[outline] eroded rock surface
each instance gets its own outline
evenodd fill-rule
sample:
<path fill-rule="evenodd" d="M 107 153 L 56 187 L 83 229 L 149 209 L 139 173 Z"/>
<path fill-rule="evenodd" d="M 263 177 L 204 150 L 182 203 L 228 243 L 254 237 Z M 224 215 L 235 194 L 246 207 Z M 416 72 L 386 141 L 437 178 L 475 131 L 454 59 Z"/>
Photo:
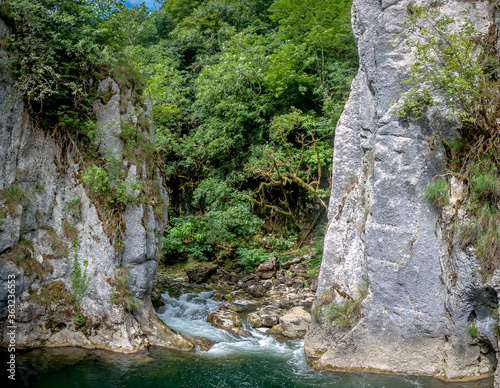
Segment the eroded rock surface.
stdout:
<path fill-rule="evenodd" d="M 130 352 L 153 344 L 189 350 L 194 346 L 187 340 L 169 329 L 157 318 L 150 299 L 157 264 L 156 257 L 166 222 L 166 212 L 160 214 L 155 206 L 161 201 L 165 207 L 168 203 L 168 195 L 158 171 L 147 167 L 142 157 L 123 159 L 123 143 L 119 136 L 123 125 L 138 125 L 136 116 L 139 109 L 130 102 L 131 90 L 121 90 L 113 79 L 102 80 L 98 90 L 109 90 L 112 97 L 103 101 L 99 98 L 95 105 L 98 127 L 97 145 L 103 156 L 114 157 L 128 181 L 143 183 L 147 190 L 158 193 L 148 201 L 131 201 L 122 213 L 120 241 L 110 230 L 114 214 L 101 212 L 82 181 L 83 168 L 67 149 L 63 150 L 63 141 L 36 129 L 25 109 L 22 96 L 16 90 L 8 67 L 2 66 L 0 88 L 0 191 L 20 188 L 18 198 L 0 197 L 0 328 L 2 345 L 7 343 L 8 279 L 15 279 L 17 347 L 73 345 L 102 348 Z M 76 274 L 76 263 L 88 276 L 88 284 L 77 310 L 73 298 L 75 288 L 71 278 Z M 136 131 L 143 131 L 146 137 L 153 136 L 152 127 L 142 129 L 137 126 Z M 0 20 L 0 32 L 2 36 L 10 33 Z M 4 66 L 8 56 L 2 49 L 0 59 Z M 137 198 L 145 193 L 130 189 Z M 120 276 L 127 278 L 126 282 L 120 281 Z"/>
<path fill-rule="evenodd" d="M 311 323 L 311 314 L 306 311 L 301 307 L 295 307 L 290 310 L 283 316 L 279 318 L 279 323 L 282 329 L 282 334 L 288 337 L 297 338 L 303 338 L 309 330 L 309 327 Z"/>
<path fill-rule="evenodd" d="M 316 311 L 321 316 L 305 339 L 306 354 L 318 368 L 359 369 L 432 374 L 448 378 L 463 376 L 484 376 L 496 368 L 498 347 L 497 326 L 494 309 L 498 308 L 499 276 L 497 272 L 487 283 L 478 276 L 478 264 L 471 250 L 463 251 L 456 242 L 447 242 L 439 220 L 440 214 L 422 197 L 423 190 L 433 177 L 444 172 L 444 153 L 442 147 L 432 151 L 427 141 L 432 135 L 440 133 L 447 139 L 457 137 L 457 123 L 447 118 L 449 114 L 443 106 L 429 109 L 425 121 L 404 121 L 395 114 L 392 107 L 399 98 L 413 58 L 403 44 L 405 38 L 395 39 L 395 35 L 403 32 L 402 23 L 408 12 L 410 1 L 353 0 L 352 23 L 359 50 L 360 70 L 352 84 L 350 96 L 336 129 L 332 179 L 332 193 L 329 205 L 329 225 L 325 240 L 324 256 L 318 283 Z M 332 325 L 320 297 L 330 292 L 334 299 L 328 302 L 342 305 L 359 297 L 364 283 L 368 288 L 357 322 L 350 328 Z M 475 2 L 470 14 L 479 32 L 485 33 L 496 20 L 496 11 L 489 2 Z M 460 12 L 469 6 L 471 2 L 449 1 L 436 5 L 443 12 L 460 20 Z M 471 325 L 478 329 L 477 338 L 473 338 L 467 331 Z M 427 1 L 411 1 L 414 5 L 430 5 Z"/>

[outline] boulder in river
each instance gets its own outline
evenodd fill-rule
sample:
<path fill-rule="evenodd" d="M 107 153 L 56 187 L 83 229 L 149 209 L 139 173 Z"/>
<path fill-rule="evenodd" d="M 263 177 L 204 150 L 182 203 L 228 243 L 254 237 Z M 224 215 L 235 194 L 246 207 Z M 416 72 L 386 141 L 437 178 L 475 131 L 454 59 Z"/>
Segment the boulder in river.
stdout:
<path fill-rule="evenodd" d="M 185 271 L 188 277 L 190 282 L 201 283 L 209 279 L 212 275 L 216 273 L 218 268 L 217 264 L 211 263 L 187 269 Z"/>
<path fill-rule="evenodd" d="M 241 312 L 241 308 L 240 308 L 233 303 L 229 301 L 225 301 L 219 308 L 219 310 L 227 310 L 237 312 Z"/>
<path fill-rule="evenodd" d="M 299 338 L 303 338 L 308 330 L 311 323 L 311 317 L 310 313 L 306 312 L 302 307 L 295 307 L 288 311 L 286 315 L 282 316 L 279 320 L 281 326 L 283 330 L 283 335 L 288 337 Z"/>
<path fill-rule="evenodd" d="M 239 316 L 236 312 L 229 310 L 220 310 L 218 311 L 209 313 L 207 319 L 208 322 L 215 326 L 223 329 L 230 330 L 239 335 L 244 335 L 247 333 L 241 329 L 242 324 L 241 320 Z"/>

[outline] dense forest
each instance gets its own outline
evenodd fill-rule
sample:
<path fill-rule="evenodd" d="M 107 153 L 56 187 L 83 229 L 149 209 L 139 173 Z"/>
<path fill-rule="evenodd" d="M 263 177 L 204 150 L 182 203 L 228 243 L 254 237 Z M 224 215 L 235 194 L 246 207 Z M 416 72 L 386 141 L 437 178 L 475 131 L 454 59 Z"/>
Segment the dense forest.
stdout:
<path fill-rule="evenodd" d="M 311 253 L 311 267 L 319 265 L 329 194 L 334 131 L 357 68 L 357 52 L 350 25 L 351 2 L 347 0 L 167 0 L 153 11 L 143 4 L 129 8 L 123 0 L 6 0 L 1 3 L 1 16 L 13 30 L 14 38 L 1 42 L 12 53 L 11 64 L 19 88 L 34 119 L 47 133 L 64 139 L 64 143 L 78 150 L 81 158 L 88 161 L 83 177 L 91 191 L 102 196 L 103 206 L 116 209 L 131 200 L 113 161 L 98 153 L 92 145 L 96 130 L 91 107 L 96 97 L 106 101 L 106 95 L 97 95 L 95 82 L 110 76 L 121 85 L 138 87 L 143 93 L 132 97 L 138 101 L 153 102 L 152 118 L 156 135 L 154 144 L 136 134 L 122 133 L 124 141 L 141 150 L 164 172 L 170 196 L 169 224 L 164 237 L 163 262 L 169 264 L 188 260 L 235 260 L 249 269 L 272 255 L 284 259 L 288 254 Z"/>

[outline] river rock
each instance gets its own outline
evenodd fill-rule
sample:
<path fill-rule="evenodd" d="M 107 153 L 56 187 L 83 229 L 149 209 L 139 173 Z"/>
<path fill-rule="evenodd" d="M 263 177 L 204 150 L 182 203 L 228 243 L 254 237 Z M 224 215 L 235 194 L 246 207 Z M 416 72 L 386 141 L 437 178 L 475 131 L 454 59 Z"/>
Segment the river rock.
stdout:
<path fill-rule="evenodd" d="M 300 301 L 300 306 L 306 311 L 310 313 L 314 302 L 316 299 L 314 295 L 308 294 L 303 294 Z"/>
<path fill-rule="evenodd" d="M 269 279 L 273 278 L 276 274 L 276 258 L 272 257 L 270 260 L 259 265 L 256 272 L 260 279 Z"/>
<path fill-rule="evenodd" d="M 213 275 L 217 272 L 218 266 L 219 265 L 212 263 L 190 268 L 185 270 L 186 274 L 191 282 L 198 283 L 202 283 L 209 279 Z"/>
<path fill-rule="evenodd" d="M 223 293 L 218 292 L 214 294 L 213 297 L 214 300 L 221 301 L 225 298 L 224 297 Z"/>
<path fill-rule="evenodd" d="M 283 328 L 281 324 L 278 324 L 274 326 L 267 331 L 268 334 L 283 334 Z"/>
<path fill-rule="evenodd" d="M 304 279 L 300 276 L 297 276 L 293 278 L 292 288 L 297 291 L 304 289 L 305 283 Z"/>
<path fill-rule="evenodd" d="M 258 281 L 260 280 L 259 276 L 255 273 L 250 273 L 252 274 L 248 274 L 240 278 L 240 279 L 237 284 L 237 286 L 241 288 L 245 283 L 252 281 Z"/>
<path fill-rule="evenodd" d="M 263 326 L 260 317 L 257 313 L 252 313 L 248 315 L 248 319 L 249 319 L 252 326 L 252 327 L 257 328 L 259 328 Z"/>
<path fill-rule="evenodd" d="M 289 267 L 289 269 L 292 273 L 303 276 L 308 274 L 307 273 L 306 268 L 306 264 L 304 263 L 297 263 L 299 264 L 294 264 Z"/>
<path fill-rule="evenodd" d="M 249 281 L 251 282 L 246 282 L 243 287 L 246 292 L 253 297 L 257 297 L 258 298 L 263 296 L 266 294 L 267 290 L 265 286 L 259 282 L 255 281 Z"/>
<path fill-rule="evenodd" d="M 304 338 L 308 330 L 311 323 L 311 315 L 301 307 L 295 307 L 290 310 L 283 316 L 278 320 L 282 328 L 282 334 L 288 337 L 299 338 Z"/>
<path fill-rule="evenodd" d="M 249 299 L 249 294 L 242 290 L 238 289 L 239 290 L 235 290 L 230 293 L 226 295 L 226 300 L 229 301 L 234 301 L 236 300 L 245 301 Z"/>
<path fill-rule="evenodd" d="M 208 322 L 217 327 L 227 330 L 229 330 L 240 336 L 249 336 L 250 334 L 241 328 L 242 324 L 241 318 L 239 316 L 236 312 L 229 310 L 221 310 L 209 313 L 207 319 Z"/>
<path fill-rule="evenodd" d="M 233 303 L 229 301 L 225 301 L 219 308 L 219 310 L 227 310 L 237 312 L 241 312 L 241 308 L 240 308 Z"/>
<path fill-rule="evenodd" d="M 264 326 L 267 327 L 271 327 L 279 323 L 279 318 L 283 315 L 284 311 L 281 309 L 271 305 L 268 305 L 263 307 L 257 312 L 249 314 L 249 318 L 252 323 L 254 327 L 260 327 Z"/>
<path fill-rule="evenodd" d="M 275 276 L 276 272 L 274 271 L 260 271 L 262 272 L 258 272 L 258 276 L 262 279 L 271 279 Z"/>
<path fill-rule="evenodd" d="M 285 277 L 285 285 L 289 287 L 293 286 L 294 282 L 295 284 L 295 280 L 294 276 L 288 275 L 288 273 Z"/>
<path fill-rule="evenodd" d="M 274 271 L 276 268 L 276 258 L 274 257 L 265 262 L 260 264 L 257 268 L 257 272 L 272 271 Z"/>
<path fill-rule="evenodd" d="M 225 329 L 231 329 L 234 327 L 241 327 L 241 320 L 237 313 L 233 311 L 227 310 L 219 310 L 221 311 L 211 312 L 208 314 L 207 321 L 211 323 L 215 326 Z"/>
<path fill-rule="evenodd" d="M 308 255 L 303 255 L 301 256 L 296 257 L 293 259 L 280 264 L 280 268 L 283 269 L 287 269 L 294 265 L 298 264 L 307 259 L 311 257 Z"/>
<path fill-rule="evenodd" d="M 286 282 L 286 278 L 287 276 L 285 271 L 283 270 L 279 270 L 276 275 L 276 281 L 280 283 L 284 283 Z"/>
<path fill-rule="evenodd" d="M 226 273 L 222 276 L 221 280 L 223 284 L 230 286 L 237 284 L 240 278 L 237 274 L 233 273 Z"/>
<path fill-rule="evenodd" d="M 191 337 L 190 339 L 196 346 L 202 350 L 207 351 L 211 349 L 215 343 L 215 342 L 206 338 L 202 337 Z"/>
<path fill-rule="evenodd" d="M 285 299 L 281 299 L 280 301 L 279 299 L 278 307 L 282 309 L 288 310 L 294 307 L 296 302 L 296 300 Z"/>

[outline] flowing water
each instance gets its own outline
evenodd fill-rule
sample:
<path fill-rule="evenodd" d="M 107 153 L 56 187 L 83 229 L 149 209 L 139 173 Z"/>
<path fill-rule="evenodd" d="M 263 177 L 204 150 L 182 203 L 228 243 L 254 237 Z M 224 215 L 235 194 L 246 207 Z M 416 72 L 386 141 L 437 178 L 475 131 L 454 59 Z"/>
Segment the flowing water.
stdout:
<path fill-rule="evenodd" d="M 393 375 L 381 375 L 361 373 L 334 373 L 314 371 L 305 361 L 302 340 L 285 340 L 266 334 L 259 330 L 246 327 L 251 335 L 247 337 L 239 337 L 229 332 L 214 327 L 205 320 L 208 312 L 217 310 L 221 303 L 212 299 L 213 292 L 208 291 L 179 293 L 172 289 L 164 294 L 167 305 L 159 310 L 159 317 L 169 326 L 186 335 L 208 338 L 214 344 L 208 352 L 200 350 L 189 353 L 177 352 L 155 347 L 141 353 L 126 355 L 103 351 L 92 351 L 76 348 L 41 348 L 18 354 L 18 377 L 17 386 L 42 387 L 56 388 L 61 387 L 142 387 L 203 388 L 208 387 L 227 388 L 231 387 L 270 388 L 334 387 L 339 388 L 360 387 L 387 388 L 420 387 L 438 388 L 445 387 L 456 388 L 460 387 L 481 388 L 492 387 L 492 380 L 472 383 L 445 384 L 427 376 Z M 250 311 L 252 306 L 239 306 Z M 1 352 L 2 363 L 7 354 Z"/>

